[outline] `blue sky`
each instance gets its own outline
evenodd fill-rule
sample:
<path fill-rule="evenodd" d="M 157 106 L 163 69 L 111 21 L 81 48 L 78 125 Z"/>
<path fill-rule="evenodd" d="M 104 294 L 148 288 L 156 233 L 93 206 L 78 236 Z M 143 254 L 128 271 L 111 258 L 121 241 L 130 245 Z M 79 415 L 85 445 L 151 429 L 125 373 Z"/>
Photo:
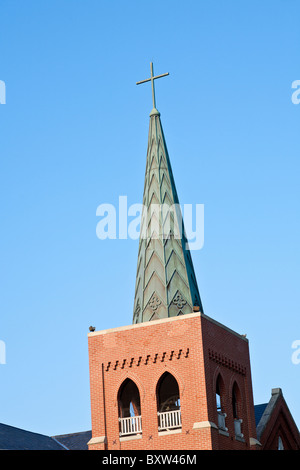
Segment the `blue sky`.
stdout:
<path fill-rule="evenodd" d="M 268 402 L 272 388 L 280 387 L 298 426 L 300 422 L 299 387 L 300 366 L 292 363 L 292 342 L 300 339 L 299 304 L 299 205 L 300 105 L 292 104 L 292 82 L 300 79 L 300 54 L 299 3 L 295 0 L 230 0 L 144 1 L 64 0 L 40 1 L 2 0 L 0 38 L 1 50 L 0 79 L 6 83 L 6 105 L 0 105 L 1 243 L 0 339 L 6 344 L 6 364 L 0 365 L 1 387 L 1 422 L 48 435 L 90 430 L 89 372 L 87 342 L 88 327 L 93 324 L 98 330 L 130 324 L 132 319 L 138 240 L 99 240 L 96 236 L 96 208 L 103 203 L 118 204 L 119 195 L 126 195 L 130 204 L 142 202 L 149 118 L 152 105 L 150 84 L 135 86 L 136 81 L 149 77 L 151 60 L 156 74 L 169 72 L 170 76 L 156 82 L 157 106 L 160 112 L 181 204 L 205 204 L 204 249 L 191 252 L 205 313 L 238 332 L 248 336 L 250 349 L 255 404 Z"/>

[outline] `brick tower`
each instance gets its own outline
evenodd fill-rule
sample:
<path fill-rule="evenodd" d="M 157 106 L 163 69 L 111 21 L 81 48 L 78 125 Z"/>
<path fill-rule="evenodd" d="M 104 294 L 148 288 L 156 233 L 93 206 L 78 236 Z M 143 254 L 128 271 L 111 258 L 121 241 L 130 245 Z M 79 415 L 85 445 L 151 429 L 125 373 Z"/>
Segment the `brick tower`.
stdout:
<path fill-rule="evenodd" d="M 153 107 L 150 118 L 143 204 L 146 212 L 142 216 L 132 325 L 88 333 L 89 350 L 92 438 L 89 442 L 89 450 L 161 450 L 256 449 L 259 445 L 256 434 L 248 340 L 242 336 L 204 314 L 192 261 L 185 234 L 182 218 L 177 210 L 171 212 L 157 211 L 158 206 L 178 207 L 179 203 L 159 113 L 156 108 L 154 88 L 154 80 L 166 75 L 154 76 L 151 63 L 151 78 L 138 83 L 152 81 Z"/>

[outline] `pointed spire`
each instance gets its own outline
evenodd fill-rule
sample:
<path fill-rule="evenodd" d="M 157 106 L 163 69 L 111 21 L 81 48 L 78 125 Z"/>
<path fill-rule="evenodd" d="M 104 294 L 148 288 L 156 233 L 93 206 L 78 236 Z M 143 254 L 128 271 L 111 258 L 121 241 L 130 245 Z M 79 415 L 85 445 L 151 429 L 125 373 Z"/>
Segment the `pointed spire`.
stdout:
<path fill-rule="evenodd" d="M 203 311 L 190 252 L 188 248 L 176 189 L 165 139 L 160 119 L 160 115 L 155 106 L 150 114 L 149 132 L 143 201 L 145 211 L 142 216 L 138 256 L 134 304 L 133 323 L 137 323 L 191 313 L 196 305 L 202 313 Z"/>

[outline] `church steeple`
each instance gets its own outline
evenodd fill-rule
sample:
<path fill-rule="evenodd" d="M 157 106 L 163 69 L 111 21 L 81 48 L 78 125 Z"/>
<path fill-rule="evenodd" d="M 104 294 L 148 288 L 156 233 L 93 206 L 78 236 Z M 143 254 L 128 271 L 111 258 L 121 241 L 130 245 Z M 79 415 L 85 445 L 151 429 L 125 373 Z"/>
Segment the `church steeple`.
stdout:
<path fill-rule="evenodd" d="M 187 246 L 187 242 L 176 189 L 166 143 L 164 135 L 159 112 L 156 108 L 154 85 L 154 79 L 169 75 L 165 74 L 154 77 L 152 62 L 151 64 L 151 78 L 137 83 L 138 84 L 151 80 L 152 86 L 153 108 L 150 115 L 148 143 L 145 178 L 143 201 L 144 212 L 142 216 L 138 256 L 134 304 L 133 323 L 138 323 L 156 319 L 171 317 L 192 312 L 196 305 L 202 313 L 203 311 L 190 252 Z"/>

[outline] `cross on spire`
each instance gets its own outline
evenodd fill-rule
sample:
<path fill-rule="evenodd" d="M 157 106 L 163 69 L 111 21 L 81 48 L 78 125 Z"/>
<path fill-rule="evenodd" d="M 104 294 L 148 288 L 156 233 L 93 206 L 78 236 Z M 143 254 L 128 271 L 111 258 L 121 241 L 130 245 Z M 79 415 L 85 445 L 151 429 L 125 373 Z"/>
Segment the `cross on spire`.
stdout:
<path fill-rule="evenodd" d="M 152 89 L 153 108 L 156 108 L 155 91 L 154 84 L 154 80 L 160 78 L 164 77 L 169 75 L 169 73 L 162 74 L 160 75 L 154 76 L 153 68 L 153 64 L 151 61 L 150 65 L 151 77 L 147 79 L 140 81 L 136 83 L 138 85 L 146 82 L 151 81 Z"/>

